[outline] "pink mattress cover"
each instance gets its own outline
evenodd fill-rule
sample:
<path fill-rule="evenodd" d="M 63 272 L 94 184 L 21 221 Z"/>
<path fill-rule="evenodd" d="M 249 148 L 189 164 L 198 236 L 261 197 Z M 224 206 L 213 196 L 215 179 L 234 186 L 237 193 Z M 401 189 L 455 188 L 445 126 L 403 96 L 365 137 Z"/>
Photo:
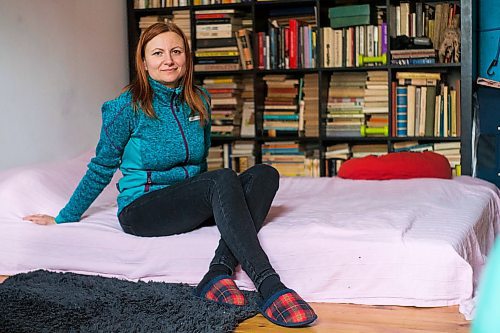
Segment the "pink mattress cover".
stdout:
<path fill-rule="evenodd" d="M 364 181 L 335 178 L 281 178 L 278 192 L 265 225 L 259 234 L 262 245 L 285 284 L 298 291 L 307 301 L 410 306 L 443 306 L 460 304 L 460 310 L 468 318 L 472 317 L 474 293 L 480 272 L 500 226 L 499 191 L 493 184 L 463 175 L 452 180 L 422 179 L 379 181 Z M 45 213 L 55 215 L 66 202 L 83 174 L 91 154 L 86 153 L 73 160 L 21 168 L 0 172 L 0 274 L 9 275 L 39 269 L 99 275 L 134 280 L 148 280 L 196 284 L 206 271 L 220 236 L 216 227 L 206 227 L 189 233 L 166 237 L 144 238 L 127 235 L 121 230 L 116 217 L 116 190 L 114 184 L 118 178 L 118 174 L 87 212 L 81 222 L 47 227 L 24 221 L 20 217 L 32 213 Z M 252 290 L 254 286 L 245 273 L 238 269 L 235 280 L 240 287 Z"/>

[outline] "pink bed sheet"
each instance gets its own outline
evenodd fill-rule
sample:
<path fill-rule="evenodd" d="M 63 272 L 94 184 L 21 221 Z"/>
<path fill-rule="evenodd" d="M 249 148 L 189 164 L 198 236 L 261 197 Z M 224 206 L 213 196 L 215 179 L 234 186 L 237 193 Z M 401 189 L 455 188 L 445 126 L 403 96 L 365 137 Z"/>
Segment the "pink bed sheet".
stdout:
<path fill-rule="evenodd" d="M 475 290 L 480 272 L 500 226 L 499 191 L 495 186 L 484 181 L 464 176 L 452 180 L 422 179 L 379 181 L 346 180 L 338 178 L 282 178 L 278 192 L 265 225 L 259 235 L 262 245 L 285 284 L 296 290 L 308 301 L 411 306 L 443 306 L 459 304 L 462 313 L 469 319 L 472 315 Z M 127 235 L 121 230 L 116 217 L 116 190 L 113 181 L 90 208 L 81 222 L 48 227 L 35 225 L 20 218 L 26 214 L 43 213 L 55 215 L 66 202 L 85 170 L 90 152 L 75 159 L 53 164 L 14 169 L 0 173 L 0 274 L 8 275 L 40 269 L 102 275 L 133 280 L 150 280 L 196 284 L 206 271 L 220 236 L 216 227 L 206 227 L 189 233 L 166 237 L 144 238 Z M 236 277 L 239 287 L 253 289 L 253 284 L 242 270 L 238 270 Z"/>

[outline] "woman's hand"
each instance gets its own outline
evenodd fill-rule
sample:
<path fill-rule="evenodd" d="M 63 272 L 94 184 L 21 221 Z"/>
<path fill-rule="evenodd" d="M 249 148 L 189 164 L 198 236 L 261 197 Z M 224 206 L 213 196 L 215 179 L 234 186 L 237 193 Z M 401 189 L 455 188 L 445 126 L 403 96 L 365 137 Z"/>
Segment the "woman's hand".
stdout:
<path fill-rule="evenodd" d="M 23 217 L 23 220 L 31 221 L 32 222 L 41 225 L 52 225 L 56 224 L 55 219 L 55 218 L 49 215 L 41 214 L 32 214 L 34 215 L 30 215 Z"/>

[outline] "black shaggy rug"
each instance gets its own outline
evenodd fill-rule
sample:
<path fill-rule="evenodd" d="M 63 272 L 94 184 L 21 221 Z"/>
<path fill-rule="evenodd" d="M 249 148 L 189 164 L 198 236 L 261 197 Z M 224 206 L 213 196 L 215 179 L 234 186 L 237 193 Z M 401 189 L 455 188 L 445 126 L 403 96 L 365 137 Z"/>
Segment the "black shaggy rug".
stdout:
<path fill-rule="evenodd" d="M 254 292 L 244 292 L 250 304 L 243 307 L 219 304 L 197 298 L 193 294 L 194 287 L 183 284 L 152 282 L 133 282 L 97 276 L 89 276 L 71 273 L 57 273 L 39 270 L 30 273 L 14 275 L 0 284 L 0 332 L 10 333 L 35 332 L 185 332 L 193 333 L 222 332 L 232 332 L 240 322 L 257 314 L 258 295 Z"/>

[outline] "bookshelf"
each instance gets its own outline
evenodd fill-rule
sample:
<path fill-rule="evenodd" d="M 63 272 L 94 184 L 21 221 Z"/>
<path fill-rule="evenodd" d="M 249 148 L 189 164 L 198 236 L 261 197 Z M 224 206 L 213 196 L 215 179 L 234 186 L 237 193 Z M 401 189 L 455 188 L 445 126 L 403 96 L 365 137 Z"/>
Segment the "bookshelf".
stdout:
<path fill-rule="evenodd" d="M 378 149 L 384 146 L 389 153 L 409 140 L 422 146 L 438 143 L 460 143 L 460 161 L 461 175 L 472 175 L 473 78 L 476 70 L 475 1 L 413 1 L 388 0 L 374 1 L 352 0 L 304 0 L 248 1 L 237 3 L 202 5 L 193 5 L 190 0 L 184 6 L 134 9 L 134 0 L 127 0 L 127 10 L 130 65 L 134 63 L 134 52 L 140 33 L 139 25 L 141 18 L 148 16 L 170 16 L 176 11 L 188 12 L 191 44 L 194 53 L 196 47 L 197 11 L 215 11 L 231 9 L 244 13 L 243 18 L 251 21 L 249 28 L 252 32 L 253 68 L 224 71 L 196 71 L 195 75 L 200 83 L 205 79 L 221 76 L 230 76 L 252 82 L 255 119 L 255 137 L 243 137 L 236 133 L 224 136 L 212 136 L 213 145 L 230 145 L 236 141 L 254 144 L 254 155 L 256 164 L 263 161 L 262 149 L 269 149 L 269 145 L 278 144 L 284 146 L 297 143 L 302 151 L 308 151 L 316 160 L 317 175 L 324 176 L 331 175 L 330 147 L 345 145 L 356 150 L 367 145 L 374 145 Z M 422 129 L 421 135 L 401 136 L 397 133 L 397 104 L 395 100 L 399 73 L 439 73 L 449 92 L 454 89 L 455 106 L 459 105 L 458 127 L 446 133 L 436 133 L 429 135 Z M 408 20 L 403 23 L 410 34 L 418 29 L 425 29 L 425 8 L 435 10 L 442 4 L 450 14 L 458 7 L 460 30 L 460 62 L 411 64 L 393 63 L 397 55 L 391 56 L 394 46 L 391 41 L 396 29 L 394 21 L 401 26 L 401 7 Z M 382 29 L 387 29 L 386 61 L 370 64 L 370 58 L 359 59 L 356 53 L 359 49 L 343 50 L 343 56 L 350 52 L 350 59 L 343 59 L 341 63 L 326 65 L 326 57 L 336 58 L 324 49 L 325 39 L 328 35 L 323 28 L 330 27 L 333 22 L 341 24 L 342 18 L 335 21 L 330 17 L 333 8 L 344 6 L 371 4 L 371 22 L 374 27 L 370 37 L 366 30 L 345 28 L 344 37 L 349 33 L 351 44 L 360 46 L 359 38 L 375 38 L 378 51 L 370 50 L 372 57 L 381 56 L 384 47 L 382 43 Z M 366 115 L 365 120 L 374 118 L 368 127 L 364 124 L 364 136 L 345 131 L 348 135 L 337 135 L 336 127 L 329 122 L 342 115 L 330 114 L 329 95 L 344 84 L 352 81 L 352 76 L 357 73 L 369 80 L 379 80 L 378 84 L 383 84 L 385 74 L 388 93 L 370 91 L 374 113 Z M 304 103 L 309 113 L 306 117 L 309 126 L 302 132 L 290 130 L 294 125 L 287 127 L 285 131 L 273 130 L 273 114 L 267 105 L 274 103 L 272 96 L 266 96 L 271 81 L 278 81 L 280 77 L 298 81 L 296 85 L 305 89 Z M 299 23 L 313 28 L 299 32 L 301 38 L 316 38 L 316 48 L 312 43 L 308 50 L 304 43 L 298 47 L 304 47 L 297 59 L 291 59 L 289 47 L 290 22 L 285 13 L 290 13 Z M 266 47 L 265 36 L 275 34 L 276 45 L 274 50 L 275 64 L 262 63 L 262 49 Z M 419 22 L 424 22 L 424 28 L 416 25 L 412 13 L 420 2 L 424 17 L 419 17 Z M 373 131 L 375 120 L 384 122 L 385 116 L 387 124 Z M 387 106 L 386 116 L 377 113 L 385 102 Z M 420 94 L 426 94 L 427 89 L 416 86 Z M 166 1 L 156 1 L 155 6 L 167 5 Z M 315 26 L 306 20 L 312 15 L 315 21 Z M 134 75 L 132 66 L 130 66 L 130 79 Z M 382 94 L 388 99 L 381 103 Z M 297 104 L 297 115 L 301 108 Z M 142 7 L 148 1 L 142 0 Z M 386 27 L 380 25 L 384 20 Z M 442 89 L 438 82 L 437 89 Z M 451 101 L 450 97 L 442 98 Z M 314 85 L 318 88 L 314 93 Z M 298 45 L 291 45 L 292 49 Z"/>

